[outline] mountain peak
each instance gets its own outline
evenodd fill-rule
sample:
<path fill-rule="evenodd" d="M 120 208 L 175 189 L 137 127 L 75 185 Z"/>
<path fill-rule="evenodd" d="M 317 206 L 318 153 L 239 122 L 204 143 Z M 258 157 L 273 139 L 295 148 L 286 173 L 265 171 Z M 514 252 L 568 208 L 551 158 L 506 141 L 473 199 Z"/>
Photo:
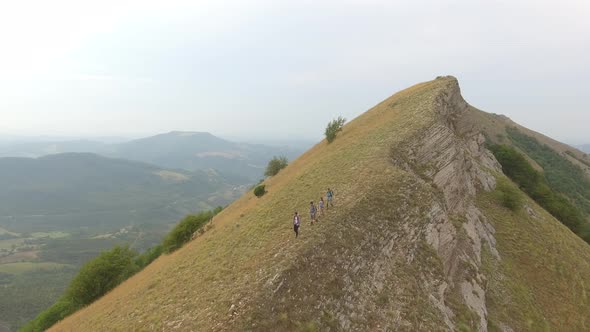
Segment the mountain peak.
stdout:
<path fill-rule="evenodd" d="M 322 141 L 275 176 L 264 180 L 267 193 L 259 199 L 249 192 L 222 211 L 212 222 L 209 230 L 172 255 L 164 256 L 97 302 L 57 325 L 57 330 L 84 329 L 164 329 L 176 327 L 188 330 L 479 330 L 585 330 L 590 304 L 577 295 L 590 288 L 590 281 L 582 277 L 590 274 L 590 247 L 507 180 L 497 160 L 486 147 L 482 123 L 494 122 L 495 118 L 478 111 L 464 101 L 456 78 L 445 76 L 401 91 L 347 124 L 332 143 Z M 306 213 L 302 213 L 300 236 L 295 239 L 292 229 L 292 211 L 308 211 L 310 202 L 324 196 L 328 187 L 335 192 L 335 204 L 312 226 Z M 499 182 L 510 187 L 523 197 L 523 208 L 514 212 L 502 206 Z M 563 312 L 573 319 L 563 320 Z"/>
<path fill-rule="evenodd" d="M 215 137 L 215 136 L 208 132 L 203 132 L 185 131 L 172 131 L 170 132 L 162 135 L 170 135 L 182 137 L 201 136 L 211 136 Z"/>

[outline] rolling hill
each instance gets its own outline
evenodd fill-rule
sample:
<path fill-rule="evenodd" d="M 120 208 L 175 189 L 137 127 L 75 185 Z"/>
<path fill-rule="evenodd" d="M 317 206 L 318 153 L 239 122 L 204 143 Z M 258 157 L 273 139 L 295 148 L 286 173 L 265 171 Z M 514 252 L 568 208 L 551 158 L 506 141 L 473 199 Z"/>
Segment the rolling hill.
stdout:
<path fill-rule="evenodd" d="M 122 158 L 146 162 L 169 168 L 192 170 L 214 169 L 237 180 L 242 179 L 242 183 L 254 183 L 263 177 L 264 169 L 271 158 L 276 155 L 283 155 L 290 159 L 297 157 L 302 151 L 296 148 L 280 147 L 275 147 L 258 144 L 235 143 L 217 137 L 209 133 L 197 132 L 181 132 L 177 131 L 136 140 L 116 145 L 109 155 Z"/>
<path fill-rule="evenodd" d="M 52 331 L 118 331 L 141 330 L 232 331 L 364 331 L 375 330 L 412 331 L 586 331 L 590 329 L 590 246 L 534 201 L 503 173 L 503 168 L 488 148 L 492 144 L 507 144 L 522 151 L 538 170 L 550 173 L 556 170 L 544 162 L 546 157 L 565 158 L 583 174 L 580 152 L 513 124 L 506 118 L 476 110 L 463 100 L 456 78 L 443 76 L 399 92 L 347 124 L 333 143 L 320 142 L 275 176 L 265 181 L 268 193 L 259 198 L 248 192 L 214 218 L 207 231 L 173 254 L 163 256 L 99 300 L 55 325 Z M 329 187 L 335 189 L 335 206 L 314 226 L 306 218 L 310 199 L 316 201 Z M 295 239 L 290 218 L 296 209 L 304 215 L 300 238 Z M 509 191 L 517 204 L 509 209 L 504 196 Z"/>
<path fill-rule="evenodd" d="M 29 158 L 0 158 L 0 224 L 16 232 L 43 231 L 61 230 L 65 227 L 81 227 L 106 228 L 121 227 L 140 222 L 173 222 L 188 212 L 226 204 L 241 192 L 234 190 L 234 186 L 221 176 L 213 171 L 198 171 L 192 172 L 166 169 L 144 163 L 103 157 L 91 154 L 67 153 L 47 156 L 35 159 Z"/>
<path fill-rule="evenodd" d="M 268 161 L 274 156 L 283 155 L 292 160 L 304 151 L 300 147 L 273 146 L 232 142 L 204 132 L 182 132 L 177 131 L 119 143 L 109 144 L 87 140 L 57 141 L 40 141 L 0 145 L 0 157 L 39 157 L 51 154 L 70 153 L 92 153 L 114 158 L 126 159 L 148 163 L 164 168 L 179 169 L 193 171 L 213 169 L 230 177 L 233 183 L 247 184 L 256 182 L 263 177 L 264 169 Z"/>
<path fill-rule="evenodd" d="M 83 153 L 68 153 L 51 155 L 35 159 L 29 158 L 0 158 L 0 325 L 11 331 L 34 317 L 57 299 L 77 270 L 83 263 L 116 244 L 127 244 L 136 250 L 144 250 L 159 242 L 173 224 L 186 214 L 228 204 L 243 193 L 247 187 L 237 185 L 214 171 L 196 171 L 172 170 L 140 162 L 109 158 Z"/>

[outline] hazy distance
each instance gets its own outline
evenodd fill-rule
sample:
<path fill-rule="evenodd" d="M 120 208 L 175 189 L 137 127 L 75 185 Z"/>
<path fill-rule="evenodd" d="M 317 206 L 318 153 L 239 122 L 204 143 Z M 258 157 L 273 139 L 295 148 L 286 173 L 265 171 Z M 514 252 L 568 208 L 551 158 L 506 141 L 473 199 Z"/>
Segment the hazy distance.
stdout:
<path fill-rule="evenodd" d="M 99 2 L 58 0 L 50 2 L 8 2 L 0 5 L 0 38 L 3 50 L 0 55 L 0 134 L 24 136 L 119 136 L 135 138 L 176 130 L 205 131 L 224 137 L 253 140 L 315 140 L 321 138 L 326 122 L 340 114 L 351 119 L 393 93 L 412 84 L 448 74 L 458 76 L 466 99 L 486 111 L 505 114 L 521 124 L 563 141 L 578 143 L 589 143 L 590 103 L 585 82 L 590 75 L 590 3 L 581 1 L 512 1 L 477 3 L 468 0 L 399 2 L 393 1 L 217 1 L 103 1 Z"/>

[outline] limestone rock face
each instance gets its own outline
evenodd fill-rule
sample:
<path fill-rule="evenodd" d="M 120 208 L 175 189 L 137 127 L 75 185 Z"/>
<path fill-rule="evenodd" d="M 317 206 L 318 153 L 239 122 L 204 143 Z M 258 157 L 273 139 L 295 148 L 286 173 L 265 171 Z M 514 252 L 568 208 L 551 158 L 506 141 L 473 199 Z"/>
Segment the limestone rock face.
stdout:
<path fill-rule="evenodd" d="M 459 294 L 461 302 L 480 317 L 479 331 L 487 331 L 486 286 L 485 276 L 480 271 L 482 246 L 487 246 L 490 252 L 500 259 L 494 236 L 495 230 L 475 204 L 476 195 L 478 190 L 490 191 L 496 188 L 495 178 L 492 172 L 501 172 L 501 167 L 490 152 L 484 147 L 485 137 L 479 132 L 462 130 L 460 120 L 470 107 L 462 98 L 457 80 L 450 80 L 448 88 L 443 90 L 435 101 L 438 120 L 416 136 L 392 151 L 392 161 L 406 170 L 416 178 L 426 183 L 432 184 L 440 193 L 439 199 L 432 201 L 428 216 L 429 220 L 425 237 L 428 243 L 435 248 L 444 265 L 445 280 L 438 298 L 432 298 L 433 302 L 445 317 L 445 321 L 449 329 L 455 329 L 453 309 L 445 307 L 446 297 Z"/>

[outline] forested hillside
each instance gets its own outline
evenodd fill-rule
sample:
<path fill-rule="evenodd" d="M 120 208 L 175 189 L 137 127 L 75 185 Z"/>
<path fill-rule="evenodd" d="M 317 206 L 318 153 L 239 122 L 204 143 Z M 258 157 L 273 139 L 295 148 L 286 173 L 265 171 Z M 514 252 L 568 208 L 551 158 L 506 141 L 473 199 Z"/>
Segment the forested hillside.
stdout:
<path fill-rule="evenodd" d="M 54 302 L 63 291 L 80 266 L 100 253 L 117 245 L 130 245 L 133 250 L 142 251 L 157 244 L 175 223 L 186 214 L 226 205 L 244 192 L 247 187 L 238 185 L 212 170 L 200 171 L 171 170 L 140 162 L 109 158 L 91 154 L 68 153 L 52 155 L 35 159 L 27 158 L 0 158 L 0 325 L 4 324 L 13 330 L 31 319 Z"/>

